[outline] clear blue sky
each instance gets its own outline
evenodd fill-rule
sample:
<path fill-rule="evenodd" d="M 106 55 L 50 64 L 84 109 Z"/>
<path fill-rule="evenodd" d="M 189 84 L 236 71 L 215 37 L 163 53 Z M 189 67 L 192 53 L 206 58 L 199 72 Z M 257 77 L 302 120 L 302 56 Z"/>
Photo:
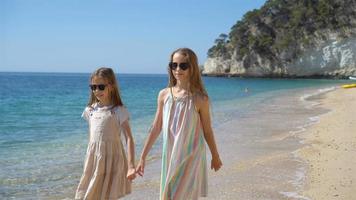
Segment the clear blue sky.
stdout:
<path fill-rule="evenodd" d="M 199 63 L 203 64 L 207 57 L 207 52 L 220 33 L 229 33 L 232 26 L 248 11 L 262 6 L 266 0 L 171 0 L 108 0 L 102 1 L 80 0 L 0 0 L 0 71 L 31 72 L 92 72 L 96 67 L 105 65 L 113 67 L 117 73 L 166 73 L 166 68 L 170 53 L 175 49 L 181 47 L 190 47 L 198 54 Z"/>

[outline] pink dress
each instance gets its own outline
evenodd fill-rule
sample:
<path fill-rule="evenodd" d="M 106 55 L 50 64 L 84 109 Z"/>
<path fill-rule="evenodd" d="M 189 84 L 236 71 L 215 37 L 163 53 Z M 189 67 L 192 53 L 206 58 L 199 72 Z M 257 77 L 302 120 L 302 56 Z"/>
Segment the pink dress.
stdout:
<path fill-rule="evenodd" d="M 129 119 L 129 115 L 127 109 L 121 106 L 113 108 L 108 106 L 104 107 L 99 107 L 96 103 L 91 107 L 86 107 L 86 108 L 81 116 L 89 122 L 89 133 L 90 137 L 85 159 L 83 175 L 82 176 L 76 192 L 75 199 L 96 200 L 117 199 L 127 194 L 131 193 L 131 182 L 126 177 L 128 166 L 127 159 L 125 155 L 125 151 L 120 137 L 121 127 L 122 123 Z"/>

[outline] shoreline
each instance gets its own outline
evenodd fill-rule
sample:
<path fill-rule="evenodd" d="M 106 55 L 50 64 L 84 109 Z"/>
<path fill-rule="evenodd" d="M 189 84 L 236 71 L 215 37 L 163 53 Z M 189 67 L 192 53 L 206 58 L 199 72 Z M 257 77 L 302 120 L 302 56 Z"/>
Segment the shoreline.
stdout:
<path fill-rule="evenodd" d="M 355 120 L 356 104 L 356 90 L 339 88 L 326 94 L 321 99 L 317 100 L 320 106 L 330 111 L 321 116 L 318 123 L 313 125 L 300 135 L 305 146 L 298 150 L 297 155 L 307 163 L 307 169 L 306 178 L 302 192 L 303 196 L 316 200 L 329 199 L 356 199 L 356 161 L 353 159 L 356 151 L 356 124 Z"/>

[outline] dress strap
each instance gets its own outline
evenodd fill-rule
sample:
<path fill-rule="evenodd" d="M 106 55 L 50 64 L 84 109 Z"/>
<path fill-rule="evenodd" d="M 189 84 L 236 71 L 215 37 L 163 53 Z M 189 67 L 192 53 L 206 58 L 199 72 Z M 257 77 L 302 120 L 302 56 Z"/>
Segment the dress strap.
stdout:
<path fill-rule="evenodd" d="M 173 93 L 172 87 L 170 87 L 170 93 L 171 97 L 173 100 L 174 102 L 175 99 Z"/>

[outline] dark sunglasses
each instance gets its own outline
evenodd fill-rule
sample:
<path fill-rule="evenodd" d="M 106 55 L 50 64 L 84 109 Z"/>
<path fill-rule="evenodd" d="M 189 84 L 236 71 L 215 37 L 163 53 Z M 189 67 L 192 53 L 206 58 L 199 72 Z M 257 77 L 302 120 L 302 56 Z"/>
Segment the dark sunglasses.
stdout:
<path fill-rule="evenodd" d="M 188 69 L 190 65 L 187 63 L 179 63 L 179 64 L 176 62 L 171 62 L 170 61 L 169 66 L 171 70 L 176 70 L 179 65 L 179 68 L 184 71 Z"/>
<path fill-rule="evenodd" d="M 90 84 L 89 86 L 93 92 L 94 91 L 98 88 L 101 92 L 102 91 L 105 90 L 106 86 L 105 84 L 100 84 L 96 85 L 94 84 Z"/>

